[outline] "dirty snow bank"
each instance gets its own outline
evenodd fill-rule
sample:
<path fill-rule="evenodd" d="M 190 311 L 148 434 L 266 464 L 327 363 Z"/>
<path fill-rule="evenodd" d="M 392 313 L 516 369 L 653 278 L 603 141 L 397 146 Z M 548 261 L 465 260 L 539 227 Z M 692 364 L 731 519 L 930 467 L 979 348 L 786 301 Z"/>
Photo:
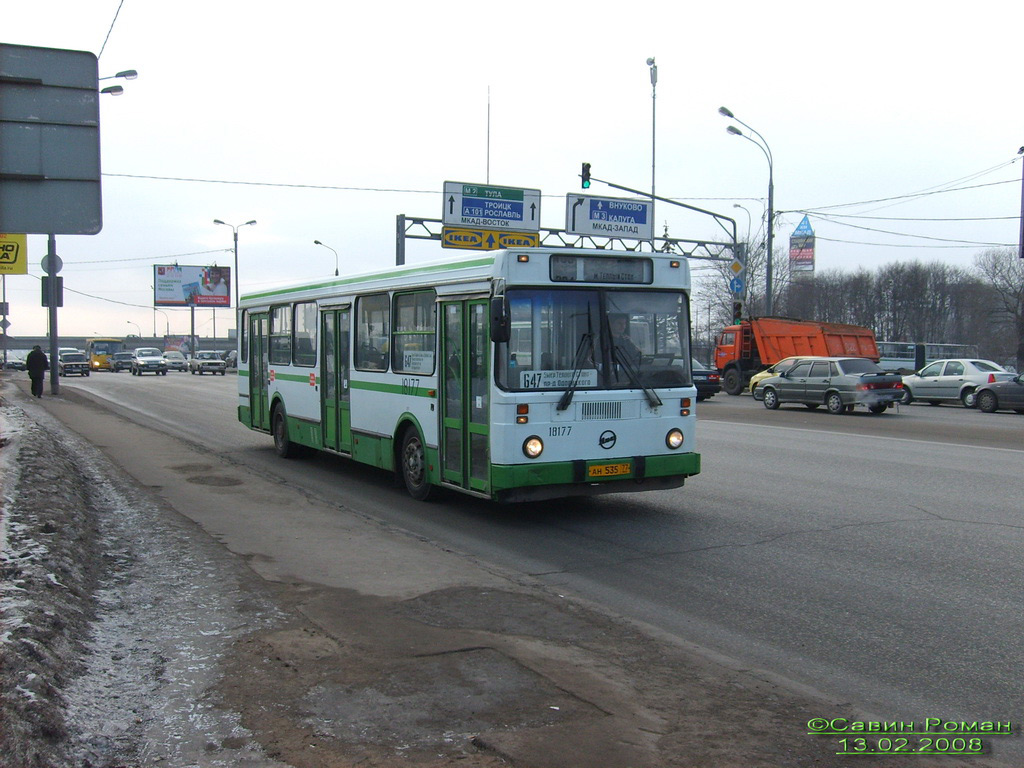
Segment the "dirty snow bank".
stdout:
<path fill-rule="evenodd" d="M 219 709 L 212 688 L 219 678 L 219 661 L 235 639 L 268 625 L 277 615 L 274 608 L 245 586 L 247 577 L 238 564 L 205 536 L 195 536 L 192 524 L 160 507 L 97 452 L 32 403 L 20 408 L 8 401 L 0 403 L 0 479 L 4 485 L 0 521 L 0 671 L 0 751 L 11 766 L 220 765 L 281 766 L 263 755 L 241 726 L 237 714 Z"/>

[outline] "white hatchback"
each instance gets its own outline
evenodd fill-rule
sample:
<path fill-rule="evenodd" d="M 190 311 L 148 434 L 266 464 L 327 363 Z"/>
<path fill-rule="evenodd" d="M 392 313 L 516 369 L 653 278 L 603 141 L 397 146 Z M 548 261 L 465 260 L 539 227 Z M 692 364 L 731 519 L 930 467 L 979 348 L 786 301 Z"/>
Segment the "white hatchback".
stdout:
<path fill-rule="evenodd" d="M 945 402 L 961 402 L 965 407 L 972 408 L 976 406 L 975 390 L 984 384 L 1011 379 L 1015 376 L 993 361 L 977 359 L 945 359 L 932 362 L 913 374 L 903 376 L 903 403 L 908 404 L 917 399 L 935 405 Z"/>

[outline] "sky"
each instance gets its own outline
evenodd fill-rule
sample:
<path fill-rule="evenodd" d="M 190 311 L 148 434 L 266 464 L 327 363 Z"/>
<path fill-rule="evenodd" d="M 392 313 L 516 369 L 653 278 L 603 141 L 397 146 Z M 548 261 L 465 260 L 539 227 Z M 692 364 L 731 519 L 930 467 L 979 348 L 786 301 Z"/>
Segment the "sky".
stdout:
<path fill-rule="evenodd" d="M 1016 247 L 1020 223 L 1024 100 L 1019 96 L 1019 8 L 1007 1 L 941 5 L 930 2 L 635 3 L 533 2 L 346 3 L 305 0 L 282 3 L 259 0 L 0 0 L 0 42 L 98 53 L 100 77 L 135 68 L 140 77 L 122 82 L 124 95 L 100 97 L 103 228 L 99 234 L 57 236 L 66 291 L 58 329 L 68 335 L 183 334 L 189 332 L 189 310 L 153 309 L 153 266 L 163 264 L 234 266 L 230 224 L 257 223 L 239 228 L 239 276 L 242 292 L 333 275 L 336 264 L 342 275 L 393 266 L 397 214 L 439 219 L 446 180 L 542 190 L 542 225 L 564 229 L 565 195 L 580 191 L 580 163 L 591 162 L 593 177 L 647 192 L 652 180 L 652 121 L 656 193 L 736 218 L 740 236 L 762 242 L 769 164 L 756 143 L 728 133 L 720 105 L 761 134 L 773 155 L 777 248 L 784 248 L 806 211 L 815 234 L 817 270 L 874 268 L 896 261 L 942 262 L 966 268 L 988 247 Z M 46 236 L 29 235 L 30 274 L 5 279 L 11 336 L 46 334 L 48 316 L 39 299 Z M 690 239 L 721 238 L 722 232 L 707 218 L 659 203 L 655 233 Z M 196 333 L 223 336 L 234 326 L 233 311 L 198 309 Z M 406 262 L 464 258 L 472 253 L 411 240 Z M 595 181 L 589 195 L 629 196 Z M 652 99 L 649 58 L 656 59 L 658 78 Z"/>

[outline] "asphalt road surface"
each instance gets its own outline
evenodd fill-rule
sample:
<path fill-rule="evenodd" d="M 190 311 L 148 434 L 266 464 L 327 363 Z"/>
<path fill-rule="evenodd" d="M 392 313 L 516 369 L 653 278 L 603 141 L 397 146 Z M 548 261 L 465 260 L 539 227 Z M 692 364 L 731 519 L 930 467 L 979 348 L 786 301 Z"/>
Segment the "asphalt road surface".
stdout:
<path fill-rule="evenodd" d="M 1019 565 L 1024 535 L 1024 417 L 1012 413 L 986 414 L 958 407 L 904 406 L 875 417 L 862 411 L 839 416 L 792 406 L 771 413 L 750 398 L 720 395 L 698 406 L 702 474 L 674 491 L 504 507 L 450 494 L 437 504 L 412 503 L 390 483 L 390 476 L 323 455 L 295 463 L 276 459 L 269 436 L 249 432 L 235 422 L 235 377 L 196 377 L 172 373 L 166 377 L 94 376 L 61 384 L 89 391 L 155 427 L 216 448 L 244 465 L 262 468 L 445 546 L 539 579 L 745 665 L 765 669 L 888 721 L 1010 721 L 1017 731 L 1024 709 L 1021 662 L 1024 657 L 1024 573 Z M 999 757 L 1024 764 L 1024 743 L 1006 737 L 994 745 Z"/>

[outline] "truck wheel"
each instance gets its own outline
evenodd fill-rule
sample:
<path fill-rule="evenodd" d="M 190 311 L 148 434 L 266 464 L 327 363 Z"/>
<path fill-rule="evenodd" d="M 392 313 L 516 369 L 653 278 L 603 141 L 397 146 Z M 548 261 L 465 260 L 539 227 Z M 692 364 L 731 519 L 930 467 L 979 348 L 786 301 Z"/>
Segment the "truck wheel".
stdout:
<path fill-rule="evenodd" d="M 827 394 L 826 401 L 826 406 L 829 412 L 829 413 L 838 415 L 844 413 L 846 409 L 841 397 L 839 393 L 834 392 Z"/>
<path fill-rule="evenodd" d="M 762 400 L 766 409 L 773 410 L 778 409 L 780 405 L 777 392 L 772 388 L 765 388 L 763 391 Z"/>
<path fill-rule="evenodd" d="M 740 395 L 743 390 L 743 383 L 742 378 L 739 372 L 736 368 L 730 368 L 725 373 L 723 377 L 723 387 L 729 395 Z"/>

